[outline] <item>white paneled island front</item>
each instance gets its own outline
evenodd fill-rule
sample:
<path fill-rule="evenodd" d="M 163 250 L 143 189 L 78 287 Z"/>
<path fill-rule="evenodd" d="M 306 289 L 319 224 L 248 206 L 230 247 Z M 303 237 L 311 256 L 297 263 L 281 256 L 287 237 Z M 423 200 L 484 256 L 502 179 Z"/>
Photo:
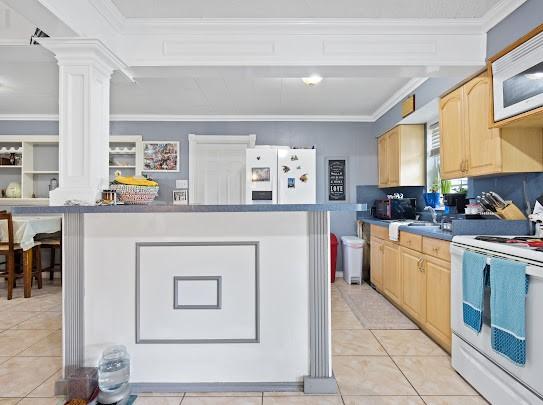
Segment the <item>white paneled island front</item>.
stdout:
<path fill-rule="evenodd" d="M 314 205 L 279 205 L 195 206 L 29 207 L 13 209 L 18 214 L 63 213 L 64 273 L 63 305 L 64 311 L 64 366 L 96 366 L 103 349 L 112 344 L 125 344 L 131 356 L 131 384 L 133 392 L 152 391 L 279 391 L 304 389 L 307 393 L 330 393 L 336 390 L 331 361 L 329 211 L 356 211 L 362 208 L 355 204 L 318 204 Z"/>

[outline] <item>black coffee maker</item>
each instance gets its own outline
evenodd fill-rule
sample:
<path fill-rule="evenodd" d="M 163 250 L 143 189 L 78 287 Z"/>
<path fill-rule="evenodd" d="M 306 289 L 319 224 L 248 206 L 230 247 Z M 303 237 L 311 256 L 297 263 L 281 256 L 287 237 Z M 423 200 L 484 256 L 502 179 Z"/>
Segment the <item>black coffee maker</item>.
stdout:
<path fill-rule="evenodd" d="M 462 193 L 451 193 L 449 194 L 444 194 L 443 197 L 444 205 L 447 207 L 450 214 L 461 214 L 465 213 L 466 201 L 466 194 Z"/>

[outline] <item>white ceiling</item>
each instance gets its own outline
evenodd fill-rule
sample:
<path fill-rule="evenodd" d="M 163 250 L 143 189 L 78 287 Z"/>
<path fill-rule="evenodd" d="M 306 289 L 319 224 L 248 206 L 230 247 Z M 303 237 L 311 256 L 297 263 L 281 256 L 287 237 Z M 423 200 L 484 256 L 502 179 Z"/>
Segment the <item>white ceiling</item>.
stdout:
<path fill-rule="evenodd" d="M 111 0 L 125 17 L 134 18 L 344 18 L 480 18 L 501 0 L 272 0 L 123 0 Z"/>
<path fill-rule="evenodd" d="M 410 81 L 410 77 L 357 77 L 353 70 L 336 70 L 342 75 L 335 75 L 333 70 L 326 70 L 327 75 L 320 85 L 312 87 L 304 85 L 300 79 L 301 71 L 311 71 L 306 69 L 292 71 L 288 69 L 253 69 L 230 67 L 198 69 L 194 68 L 178 69 L 144 68 L 135 70 L 136 83 L 130 83 L 119 74 L 113 76 L 111 92 L 111 113 L 126 115 L 138 114 L 153 115 L 293 115 L 371 116 L 396 92 Z M 0 114 L 58 114 L 58 68 L 53 56 L 40 46 L 0 47 Z"/>

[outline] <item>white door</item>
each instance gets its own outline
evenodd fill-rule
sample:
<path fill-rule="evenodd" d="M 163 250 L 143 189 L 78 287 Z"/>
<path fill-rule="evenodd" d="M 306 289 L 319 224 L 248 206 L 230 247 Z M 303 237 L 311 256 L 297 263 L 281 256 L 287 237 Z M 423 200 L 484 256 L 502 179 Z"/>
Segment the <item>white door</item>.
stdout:
<path fill-rule="evenodd" d="M 245 202 L 245 177 L 246 149 L 255 145 L 256 135 L 238 136 L 223 136 L 189 135 L 189 201 L 194 204 L 241 204 Z"/>

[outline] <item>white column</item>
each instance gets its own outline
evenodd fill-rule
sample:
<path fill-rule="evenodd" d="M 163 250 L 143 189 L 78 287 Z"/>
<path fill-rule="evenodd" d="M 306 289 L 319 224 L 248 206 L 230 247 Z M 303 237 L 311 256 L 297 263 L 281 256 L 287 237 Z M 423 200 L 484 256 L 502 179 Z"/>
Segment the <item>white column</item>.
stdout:
<path fill-rule="evenodd" d="M 114 69 L 125 69 L 124 65 L 100 40 L 79 38 L 44 38 L 39 40 L 40 44 L 54 53 L 59 65 L 59 179 L 60 187 L 50 193 L 50 205 L 62 205 L 71 200 L 93 205 L 100 196 L 100 192 L 108 186 L 109 174 L 108 164 L 109 133 L 110 79 Z"/>

